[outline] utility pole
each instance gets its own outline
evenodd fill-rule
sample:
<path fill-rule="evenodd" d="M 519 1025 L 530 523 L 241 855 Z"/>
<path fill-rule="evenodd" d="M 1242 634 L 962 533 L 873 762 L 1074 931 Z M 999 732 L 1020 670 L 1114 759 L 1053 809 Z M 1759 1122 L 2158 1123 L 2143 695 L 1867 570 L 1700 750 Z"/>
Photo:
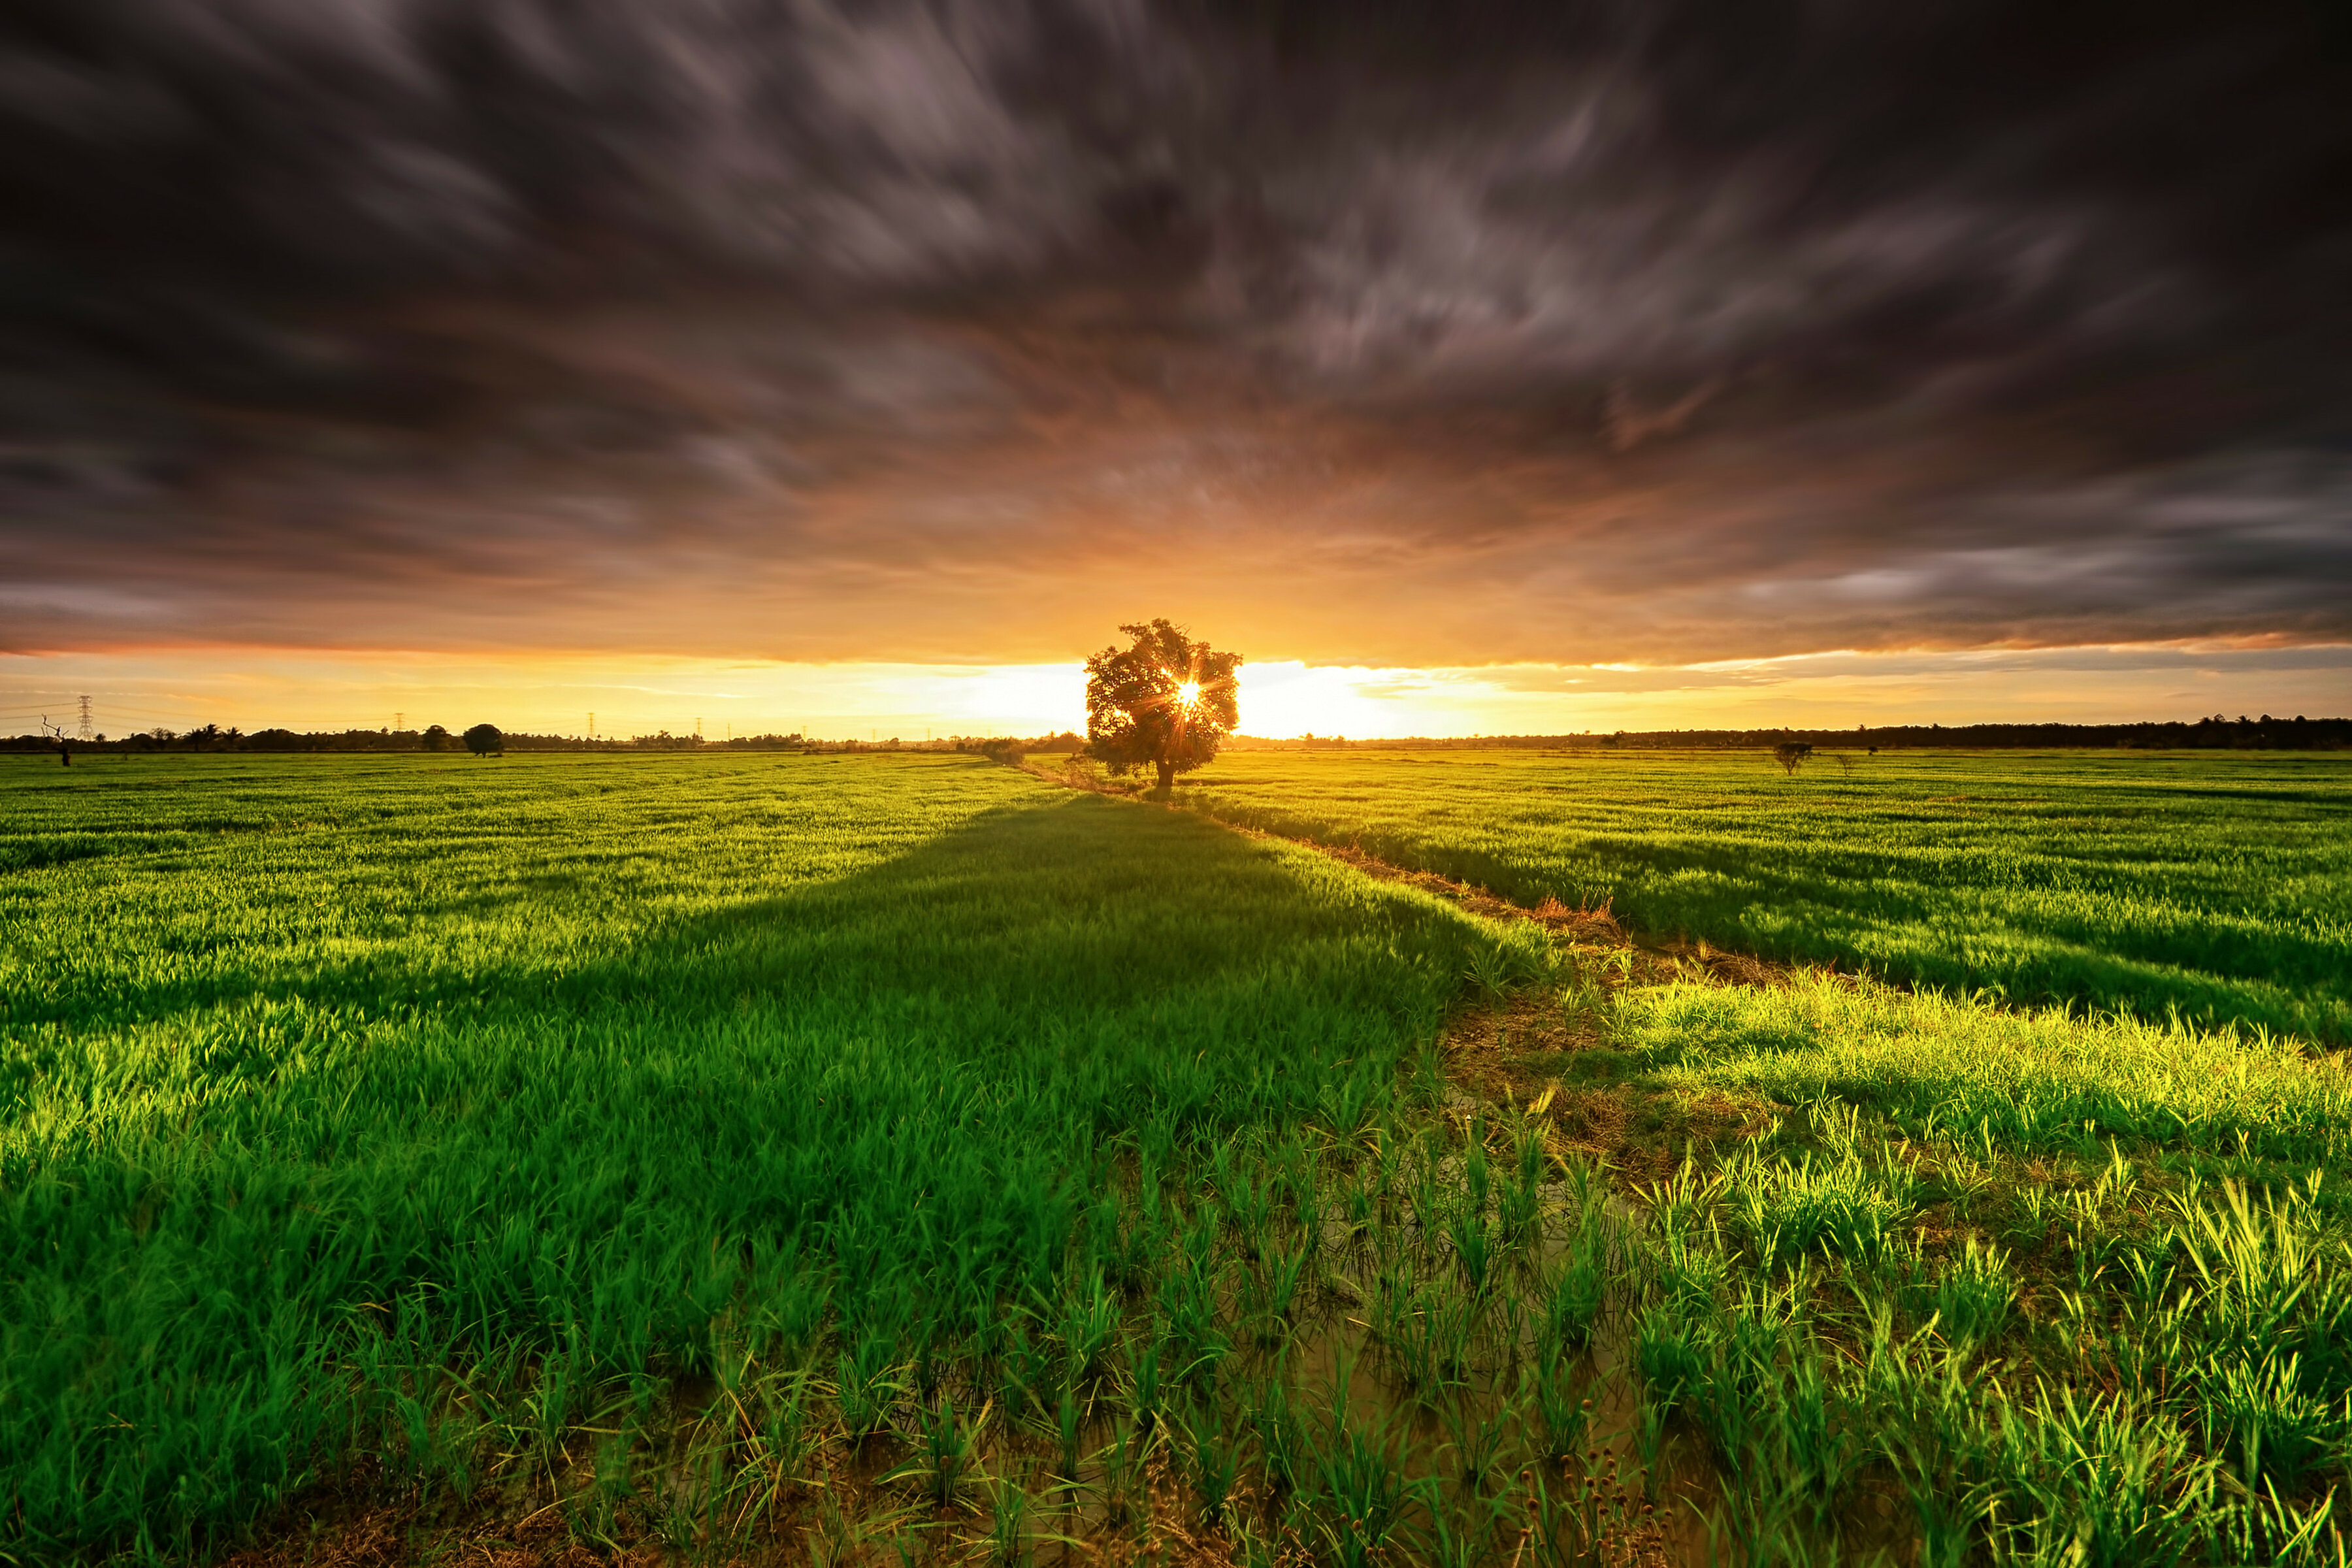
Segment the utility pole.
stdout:
<path fill-rule="evenodd" d="M 91 698 L 85 694 L 79 697 L 79 725 L 77 738 L 85 743 L 93 741 L 94 733 L 91 709 Z"/>

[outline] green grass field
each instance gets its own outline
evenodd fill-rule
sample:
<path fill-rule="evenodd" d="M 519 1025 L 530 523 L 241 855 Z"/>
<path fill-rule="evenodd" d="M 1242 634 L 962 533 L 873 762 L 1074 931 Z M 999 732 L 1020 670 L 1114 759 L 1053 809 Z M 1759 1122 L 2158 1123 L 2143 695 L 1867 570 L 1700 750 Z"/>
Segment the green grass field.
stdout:
<path fill-rule="evenodd" d="M 1488 887 L 1521 900 L 1608 901 L 1632 925 L 1772 956 L 1855 964 L 1889 978 L 2040 1003 L 2063 1001 L 2213 1022 L 2235 1019 L 2338 1043 L 2352 1040 L 2352 759 L 2335 753 L 1898 752 L 1813 760 L 1791 778 L 1763 752 L 1232 753 L 1185 784 L 1184 798 L 1218 816 L 1285 835 L 1355 844 L 1381 858 Z"/>
<path fill-rule="evenodd" d="M 960 757 L 167 758 L 0 771 L 0 1560 L 555 1562 L 565 1552 L 825 1564 L 1100 1560 L 1282 1564 L 2336 1563 L 2352 1446 L 2352 1081 L 2307 1042 L 2166 1018 L 2179 983 L 2336 1019 L 2343 994 L 2279 961 L 2156 964 L 2128 920 L 2065 948 L 2159 980 L 2117 1017 L 1811 973 L 1734 985 L 1640 950 L 1493 921 L 1297 847 Z M 2117 909 L 2238 907 L 2252 928 L 2343 942 L 2336 777 L 2313 759 L 2218 757 L 2203 784 L 2163 759 L 1905 760 L 1862 783 L 1805 775 L 1798 791 L 1876 790 L 1856 805 L 1796 808 L 1760 758 L 1690 780 L 1711 844 L 1783 845 L 1827 952 L 1963 918 L 1968 867 L 2004 864 L 1965 768 L 2070 776 L 2080 820 L 2170 811 L 2075 843 L 2086 880 L 2104 844 Z M 1193 802 L 1344 839 L 1531 898 L 1606 884 L 1643 924 L 1706 931 L 1643 905 L 1640 843 L 1601 869 L 1578 861 L 1527 779 L 1582 768 L 1592 813 L 1668 797 L 1668 763 L 1465 756 L 1442 765 L 1290 757 L 1219 762 Z M 1948 870 L 1903 884 L 1944 915 L 1884 922 L 1909 817 Z M 2024 873 L 1981 894 L 2016 946 L 2040 910 Z M 2022 804 L 2031 856 L 2054 865 L 2065 835 Z M 2305 921 L 2248 866 L 2309 889 Z M 1824 825 L 1869 816 L 1867 850 Z"/>

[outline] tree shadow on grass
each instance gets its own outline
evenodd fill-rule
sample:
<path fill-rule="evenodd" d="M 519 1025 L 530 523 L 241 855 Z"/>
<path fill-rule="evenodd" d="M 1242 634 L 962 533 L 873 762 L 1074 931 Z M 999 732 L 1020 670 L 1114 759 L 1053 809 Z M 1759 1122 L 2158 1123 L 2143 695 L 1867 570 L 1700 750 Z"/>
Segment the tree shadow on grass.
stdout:
<path fill-rule="evenodd" d="M 144 1527 L 200 1532 L 262 1506 L 302 1457 L 393 1424 L 404 1353 L 440 1365 L 569 1365 L 581 1376 L 669 1376 L 707 1367 L 722 1324 L 782 1347 L 830 1331 L 845 1358 L 877 1344 L 886 1365 L 995 1331 L 1010 1304 L 1045 1300 L 1066 1279 L 1156 1266 L 1170 1239 L 1120 1214 L 1114 1171 L 1156 1167 L 1224 1137 L 1289 1137 L 1308 1118 L 1349 1132 L 1393 1090 L 1400 1057 L 1433 1028 L 1482 931 L 1437 901 L 1353 878 L 1300 849 L 1255 843 L 1185 816 L 1056 792 L 987 812 L 887 861 L 669 924 L 545 983 L 481 973 L 439 1005 L 340 1037 L 255 1013 L 220 1026 L 213 1048 L 62 1055 L 27 1100 L 43 1131 L 0 1143 L 0 1190 L 22 1194 L 0 1263 L 16 1282 L 0 1304 L 17 1421 L 0 1422 L 0 1473 L 16 1477 L 27 1538 L 82 1549 Z M 420 1335 L 415 1351 L 378 1351 L 394 1331 Z"/>

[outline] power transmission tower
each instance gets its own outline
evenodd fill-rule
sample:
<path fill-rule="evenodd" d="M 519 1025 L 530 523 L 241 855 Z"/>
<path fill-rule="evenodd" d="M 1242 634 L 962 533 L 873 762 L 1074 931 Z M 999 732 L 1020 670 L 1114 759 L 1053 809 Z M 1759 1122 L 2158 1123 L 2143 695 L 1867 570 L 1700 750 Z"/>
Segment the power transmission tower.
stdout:
<path fill-rule="evenodd" d="M 595 737 L 595 716 L 593 710 L 590 710 L 587 715 L 587 738 L 592 742 Z"/>
<path fill-rule="evenodd" d="M 702 739 L 703 730 L 703 721 L 701 716 L 697 716 L 694 721 L 694 733 L 698 740 Z"/>
<path fill-rule="evenodd" d="M 91 698 L 86 694 L 79 697 L 79 718 L 78 739 L 87 743 L 95 738 L 91 711 Z"/>
<path fill-rule="evenodd" d="M 394 730 L 395 733 L 405 731 L 405 718 L 404 711 L 395 711 Z"/>

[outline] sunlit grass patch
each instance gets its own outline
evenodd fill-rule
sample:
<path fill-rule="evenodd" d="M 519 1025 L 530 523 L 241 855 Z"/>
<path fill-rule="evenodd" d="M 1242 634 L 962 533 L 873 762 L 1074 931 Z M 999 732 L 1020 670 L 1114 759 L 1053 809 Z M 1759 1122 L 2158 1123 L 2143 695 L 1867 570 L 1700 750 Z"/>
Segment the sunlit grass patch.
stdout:
<path fill-rule="evenodd" d="M 1913 1138 L 1984 1136 L 2004 1150 L 2093 1149 L 2116 1137 L 2182 1148 L 2242 1149 L 2265 1159 L 2337 1166 L 2352 1119 L 2352 1079 L 2338 1058 L 2261 1035 L 2113 1016 L 1988 1005 L 1980 999 L 1874 984 L 1812 972 L 1769 988 L 1678 984 L 1625 994 L 1615 1045 L 1662 1083 L 1752 1090 L 1790 1105 L 1825 1099 L 1868 1109 Z"/>
<path fill-rule="evenodd" d="M 1855 760 L 1852 771 L 1785 776 L 1762 751 L 1617 753 L 1595 750 L 1554 753 L 1509 751 L 1444 752 L 1443 767 L 1396 768 L 1386 752 L 1238 753 L 1184 793 L 1193 808 L 1257 829 L 1358 847 L 1393 864 L 1490 889 L 1531 909 L 1549 898 L 1579 907 L 1606 904 L 1631 927 L 1780 959 L 1835 963 L 1899 980 L 2034 1003 L 2066 1001 L 2161 1019 L 2174 1012 L 2208 1026 L 2234 1020 L 2336 1042 L 2352 1037 L 2352 764 L 2334 754 L 1904 752 Z"/>

